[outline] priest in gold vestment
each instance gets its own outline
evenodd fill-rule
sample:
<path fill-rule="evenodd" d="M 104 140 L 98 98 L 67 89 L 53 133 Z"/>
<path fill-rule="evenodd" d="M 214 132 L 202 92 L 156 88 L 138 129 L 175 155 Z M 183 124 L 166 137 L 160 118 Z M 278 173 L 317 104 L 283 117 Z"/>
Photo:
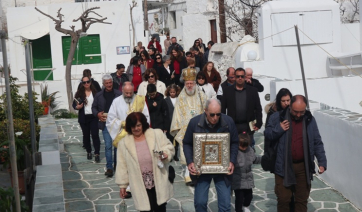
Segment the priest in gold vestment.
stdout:
<path fill-rule="evenodd" d="M 207 98 L 204 92 L 200 91 L 196 85 L 196 75 L 197 73 L 195 69 L 189 67 L 182 70 L 182 78 L 183 76 L 185 86 L 179 95 L 175 105 L 174 110 L 170 131 L 170 134 L 175 137 L 175 141 L 179 143 L 180 151 L 180 158 L 181 164 L 186 165 L 186 160 L 184 155 L 182 141 L 184 137 L 190 119 L 204 112 L 204 108 Z M 191 179 L 187 168 L 186 166 L 185 177 L 185 181 L 187 184 L 191 183 Z"/>

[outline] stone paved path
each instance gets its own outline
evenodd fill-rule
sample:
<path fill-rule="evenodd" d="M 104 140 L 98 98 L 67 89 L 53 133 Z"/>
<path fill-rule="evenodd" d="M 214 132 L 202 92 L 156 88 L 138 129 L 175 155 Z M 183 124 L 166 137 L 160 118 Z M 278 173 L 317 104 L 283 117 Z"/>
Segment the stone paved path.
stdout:
<path fill-rule="evenodd" d="M 104 174 L 105 170 L 104 141 L 100 132 L 101 142 L 101 163 L 95 163 L 94 160 L 87 160 L 85 151 L 82 147 L 82 133 L 76 119 L 58 119 L 56 123 L 64 144 L 65 151 L 61 153 L 61 159 L 63 175 L 64 195 L 66 203 L 66 211 L 116 211 L 121 200 L 119 196 L 119 188 L 115 183 L 113 178 L 107 178 Z M 331 212 L 335 211 L 346 212 L 350 212 L 359 211 L 348 202 L 343 196 L 320 180 L 317 176 L 312 183 L 312 189 L 308 205 L 308 211 L 318 211 Z M 276 212 L 276 197 L 274 193 L 274 175 L 263 171 L 260 165 L 253 166 L 256 187 L 254 190 L 254 197 L 250 209 L 254 212 Z M 177 174 L 174 185 L 175 196 L 167 203 L 167 211 L 183 211 L 188 212 L 195 211 L 193 205 L 193 188 L 185 185 L 182 176 L 182 166 L 178 163 L 172 162 Z M 217 198 L 214 186 L 212 184 L 209 194 L 209 211 L 213 212 L 217 212 Z M 263 137 L 261 133 L 257 133 L 255 137 L 257 146 L 256 150 L 257 154 L 262 154 L 263 145 Z M 130 199 L 126 201 L 128 207 L 128 211 L 136 211 L 133 206 L 133 201 Z M 232 208 L 234 208 L 234 198 L 232 198 Z"/>

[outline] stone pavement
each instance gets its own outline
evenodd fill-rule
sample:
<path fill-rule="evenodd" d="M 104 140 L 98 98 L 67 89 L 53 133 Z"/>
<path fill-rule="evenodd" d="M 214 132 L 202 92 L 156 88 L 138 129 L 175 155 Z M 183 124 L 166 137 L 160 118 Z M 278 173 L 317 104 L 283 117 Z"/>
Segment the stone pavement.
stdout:
<path fill-rule="evenodd" d="M 63 138 L 64 146 L 65 151 L 61 153 L 61 160 L 63 177 L 64 195 L 66 206 L 66 211 L 117 211 L 121 200 L 119 196 L 119 188 L 115 183 L 113 178 L 107 178 L 104 174 L 105 170 L 104 141 L 100 132 L 101 142 L 101 163 L 95 163 L 94 160 L 87 160 L 85 151 L 82 147 L 82 133 L 76 119 L 60 119 L 56 121 L 58 127 L 58 131 Z M 337 191 L 327 185 L 316 176 L 312 184 L 312 189 L 308 205 L 308 211 L 332 211 L 348 212 L 359 211 Z M 276 212 L 276 197 L 274 193 L 274 175 L 263 171 L 260 165 L 256 165 L 253 167 L 255 182 L 254 197 L 250 209 L 254 212 Z M 195 211 L 193 205 L 193 187 L 185 186 L 182 175 L 182 166 L 178 163 L 172 162 L 177 174 L 174 185 L 174 195 L 167 205 L 167 211 L 184 211 L 188 212 Z M 217 212 L 217 197 L 214 186 L 212 184 L 209 194 L 209 211 L 213 212 Z M 261 155 L 263 147 L 263 137 L 261 133 L 255 134 L 256 144 L 256 153 Z M 130 199 L 126 201 L 128 207 L 128 211 L 136 211 L 133 206 L 133 201 Z M 234 208 L 234 198 L 232 198 L 232 208 Z"/>

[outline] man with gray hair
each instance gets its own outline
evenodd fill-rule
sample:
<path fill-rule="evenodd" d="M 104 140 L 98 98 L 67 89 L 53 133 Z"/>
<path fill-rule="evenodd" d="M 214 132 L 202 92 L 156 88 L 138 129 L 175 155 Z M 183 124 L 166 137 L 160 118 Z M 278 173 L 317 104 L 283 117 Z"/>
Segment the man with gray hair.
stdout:
<path fill-rule="evenodd" d="M 264 87 L 263 86 L 259 81 L 259 80 L 252 78 L 253 74 L 253 70 L 250 68 L 246 68 L 245 71 L 245 81 L 246 85 L 248 85 L 254 87 L 259 91 L 257 92 L 262 92 L 264 91 Z"/>
<path fill-rule="evenodd" d="M 214 180 L 215 187 L 217 192 L 218 204 L 218 210 L 224 212 L 231 211 L 231 190 L 232 176 L 234 169 L 234 165 L 237 161 L 239 139 L 237 129 L 232 118 L 226 115 L 221 113 L 221 102 L 217 99 L 208 99 L 203 113 L 191 119 L 188 125 L 183 141 L 183 147 L 188 169 L 191 175 L 191 179 L 195 185 L 194 200 L 195 211 L 200 212 L 207 212 L 207 207 L 209 188 L 212 180 Z M 194 163 L 193 150 L 193 137 L 194 133 L 230 133 L 230 161 L 227 174 L 206 174 L 200 173 Z"/>
<path fill-rule="evenodd" d="M 114 99 L 123 93 L 117 89 L 113 89 L 113 79 L 111 75 L 107 74 L 102 77 L 102 80 L 104 88 L 99 92 L 95 95 L 93 104 L 92 105 L 92 112 L 94 116 L 98 117 L 98 127 L 102 132 L 105 145 L 106 167 L 107 171 L 104 173 L 108 177 L 112 177 L 114 172 L 114 168 L 116 164 L 116 148 L 114 148 L 114 159 L 112 159 L 112 139 L 105 125 L 108 113 Z M 114 162 L 114 167 L 112 166 Z"/>

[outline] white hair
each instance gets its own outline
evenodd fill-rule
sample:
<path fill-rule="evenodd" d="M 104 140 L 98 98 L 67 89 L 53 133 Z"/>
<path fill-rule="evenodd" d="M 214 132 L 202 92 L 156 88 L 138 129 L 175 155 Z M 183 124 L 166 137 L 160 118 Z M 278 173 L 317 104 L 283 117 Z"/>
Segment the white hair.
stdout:
<path fill-rule="evenodd" d="M 112 80 L 113 83 L 113 79 L 111 75 L 107 74 L 105 74 L 106 75 L 103 75 L 102 80 L 103 84 L 105 82 L 103 81 Z"/>
<path fill-rule="evenodd" d="M 245 68 L 245 72 L 251 72 L 251 74 L 253 74 L 253 70 L 250 68 Z"/>
<path fill-rule="evenodd" d="M 210 104 L 216 102 L 221 108 L 221 104 L 220 100 L 219 100 L 215 98 L 211 98 L 207 100 L 205 104 L 205 108 L 203 109 L 208 110 L 208 108 Z"/>

